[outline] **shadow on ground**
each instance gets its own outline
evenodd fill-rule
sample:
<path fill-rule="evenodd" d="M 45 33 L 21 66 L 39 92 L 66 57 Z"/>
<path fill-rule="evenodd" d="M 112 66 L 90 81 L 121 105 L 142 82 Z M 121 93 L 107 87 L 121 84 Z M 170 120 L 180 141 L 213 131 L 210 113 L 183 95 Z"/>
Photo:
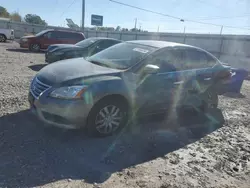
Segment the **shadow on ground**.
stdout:
<path fill-rule="evenodd" d="M 34 65 L 28 66 L 31 70 L 39 72 L 37 71 L 39 71 L 48 64 L 38 64 Z"/>
<path fill-rule="evenodd" d="M 223 95 L 230 98 L 245 98 L 246 96 L 241 93 L 237 93 L 230 92 L 226 93 Z"/>
<path fill-rule="evenodd" d="M 15 48 L 11 49 L 6 49 L 7 51 L 14 52 L 18 52 L 21 53 L 19 52 L 24 53 L 46 53 L 44 51 L 34 52 L 29 51 L 28 49 L 20 48 Z"/>
<path fill-rule="evenodd" d="M 33 187 L 53 182 L 64 179 L 83 179 L 89 183 L 97 182 L 101 183 L 107 180 L 113 173 L 135 165 L 161 157 L 201 138 L 205 135 L 221 127 L 224 122 L 223 114 L 217 109 L 210 112 L 208 118 L 203 117 L 197 118 L 190 118 L 184 123 L 190 127 L 185 129 L 181 128 L 173 132 L 169 131 L 165 122 L 157 122 L 154 117 L 140 122 L 138 126 L 133 126 L 130 130 L 115 136 L 100 139 L 87 137 L 82 131 L 70 131 L 64 132 L 58 129 L 45 129 L 29 111 L 24 111 L 0 117 L 0 187 Z M 190 125 L 199 125 L 191 130 Z"/>

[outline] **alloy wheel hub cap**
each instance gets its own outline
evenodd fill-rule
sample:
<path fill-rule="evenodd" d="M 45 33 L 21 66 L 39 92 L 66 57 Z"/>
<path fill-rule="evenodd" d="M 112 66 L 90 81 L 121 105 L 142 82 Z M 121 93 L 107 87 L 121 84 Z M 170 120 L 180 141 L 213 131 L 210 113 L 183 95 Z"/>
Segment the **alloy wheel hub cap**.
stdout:
<path fill-rule="evenodd" d="M 113 132 L 118 129 L 122 120 L 122 115 L 121 110 L 117 107 L 113 105 L 109 105 L 100 110 L 96 117 L 95 122 L 96 127 L 97 131 L 101 133 L 102 134 L 108 134 Z"/>

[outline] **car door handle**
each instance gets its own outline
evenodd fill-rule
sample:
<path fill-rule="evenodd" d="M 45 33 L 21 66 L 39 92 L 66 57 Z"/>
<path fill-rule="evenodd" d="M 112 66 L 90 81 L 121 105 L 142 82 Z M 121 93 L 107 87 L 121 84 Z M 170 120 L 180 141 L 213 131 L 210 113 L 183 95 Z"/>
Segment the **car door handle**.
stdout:
<path fill-rule="evenodd" d="M 173 83 L 175 84 L 173 85 L 179 85 L 184 83 L 184 81 L 178 81 Z"/>
<path fill-rule="evenodd" d="M 211 80 L 211 77 L 208 77 L 204 78 L 205 81 L 207 81 Z"/>

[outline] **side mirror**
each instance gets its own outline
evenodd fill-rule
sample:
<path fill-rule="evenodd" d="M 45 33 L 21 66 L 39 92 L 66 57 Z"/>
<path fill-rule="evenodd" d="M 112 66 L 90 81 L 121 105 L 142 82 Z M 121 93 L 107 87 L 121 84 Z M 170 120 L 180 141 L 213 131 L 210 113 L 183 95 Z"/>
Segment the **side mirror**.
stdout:
<path fill-rule="evenodd" d="M 153 74 L 158 72 L 159 68 L 158 66 L 150 64 L 149 64 L 145 66 L 143 72 L 147 74 Z"/>

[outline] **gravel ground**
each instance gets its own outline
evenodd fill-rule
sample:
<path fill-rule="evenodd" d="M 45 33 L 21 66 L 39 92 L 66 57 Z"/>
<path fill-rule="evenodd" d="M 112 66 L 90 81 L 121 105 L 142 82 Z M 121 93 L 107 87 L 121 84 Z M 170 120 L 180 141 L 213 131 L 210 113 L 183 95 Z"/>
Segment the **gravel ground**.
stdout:
<path fill-rule="evenodd" d="M 233 95 L 221 96 L 219 109 L 211 111 L 206 118 L 188 118 L 182 126 L 170 121 L 157 121 L 153 118 L 144 119 L 131 129 L 113 137 L 99 139 L 87 137 L 82 131 L 64 131 L 54 128 L 45 129 L 42 125 L 28 110 L 27 94 L 31 78 L 44 66 L 44 53 L 30 53 L 25 50 L 19 49 L 17 43 L 1 43 L 0 48 L 0 178 L 0 187 L 90 187 L 121 188 L 129 187 L 168 188 L 191 187 L 237 188 L 250 187 L 250 130 L 249 126 L 250 120 L 249 115 L 250 107 L 250 81 L 245 81 L 243 86 L 241 95 Z M 198 125 L 196 129 L 187 128 L 191 125 Z"/>

